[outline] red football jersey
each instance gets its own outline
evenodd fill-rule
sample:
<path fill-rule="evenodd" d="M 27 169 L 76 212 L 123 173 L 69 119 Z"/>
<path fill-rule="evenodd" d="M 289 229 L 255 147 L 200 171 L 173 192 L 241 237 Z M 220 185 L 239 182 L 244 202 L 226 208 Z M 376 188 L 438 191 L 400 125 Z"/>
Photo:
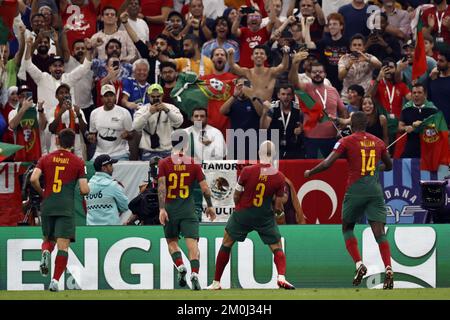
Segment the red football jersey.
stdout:
<path fill-rule="evenodd" d="M 43 187 L 44 189 L 44 199 L 48 198 L 53 193 L 65 193 L 65 186 L 76 182 L 81 178 L 85 178 L 85 166 L 84 161 L 69 151 L 63 150 L 57 150 L 40 158 L 36 167 L 42 170 L 45 183 Z"/>
<path fill-rule="evenodd" d="M 386 147 L 383 141 L 377 137 L 366 132 L 356 132 L 348 136 L 343 138 L 338 141 L 334 147 L 334 152 L 340 154 L 348 160 L 349 168 L 349 172 L 347 188 L 363 176 L 374 176 L 375 171 L 377 170 L 377 166 L 383 154 L 387 153 Z"/>
<path fill-rule="evenodd" d="M 285 194 L 285 176 L 278 170 L 274 175 L 273 173 L 275 169 L 266 164 L 256 164 L 250 166 L 244 167 L 238 180 L 238 184 L 244 188 L 244 190 L 236 207 L 236 211 L 251 208 L 258 208 L 262 206 L 263 202 L 269 198 L 270 198 L 270 203 L 274 195 L 281 197 Z"/>
<path fill-rule="evenodd" d="M 251 58 L 253 52 L 253 48 L 258 45 L 262 45 L 268 41 L 270 37 L 270 35 L 266 28 L 262 28 L 256 32 L 252 32 L 248 27 L 244 27 L 240 29 L 241 31 L 241 35 L 239 39 L 240 47 L 240 58 L 239 65 L 242 67 L 251 68 L 255 67 L 253 61 Z M 266 60 L 265 67 L 268 63 Z"/>
<path fill-rule="evenodd" d="M 166 179 L 166 203 L 169 203 L 177 199 L 186 199 L 190 197 L 192 193 L 191 191 L 192 185 L 195 181 L 202 182 L 205 178 L 201 166 L 195 163 L 191 157 L 185 156 L 176 156 L 172 155 L 159 161 L 158 168 L 158 178 L 165 177 Z"/>

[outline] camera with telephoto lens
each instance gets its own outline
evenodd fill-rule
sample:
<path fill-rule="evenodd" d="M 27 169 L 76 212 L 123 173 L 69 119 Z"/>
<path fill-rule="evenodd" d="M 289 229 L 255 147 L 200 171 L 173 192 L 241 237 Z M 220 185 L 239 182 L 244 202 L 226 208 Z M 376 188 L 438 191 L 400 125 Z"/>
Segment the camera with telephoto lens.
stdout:
<path fill-rule="evenodd" d="M 421 201 L 422 199 L 421 207 L 426 210 L 428 210 L 428 214 L 426 223 L 450 223 L 450 186 L 449 184 L 450 176 L 446 176 L 443 180 L 420 180 L 421 194 Z"/>
<path fill-rule="evenodd" d="M 137 215 L 138 220 L 139 220 L 138 224 L 145 225 L 159 225 L 159 210 L 158 189 L 157 185 L 158 169 L 158 163 L 161 158 L 157 157 L 152 157 L 149 162 L 148 179 L 147 184 L 145 188 L 140 194 L 130 201 L 128 206 L 134 215 Z M 137 221 L 129 223 L 130 224 L 135 225 Z"/>
<path fill-rule="evenodd" d="M 42 198 L 36 190 L 32 187 L 30 180 L 31 176 L 36 165 L 34 162 L 27 170 L 23 175 L 21 195 L 22 195 L 23 210 L 25 214 L 23 220 L 17 224 L 23 226 L 36 225 L 35 220 L 39 217 L 40 209 Z M 44 182 L 43 175 L 41 175 L 40 180 L 40 185 L 42 186 Z"/>

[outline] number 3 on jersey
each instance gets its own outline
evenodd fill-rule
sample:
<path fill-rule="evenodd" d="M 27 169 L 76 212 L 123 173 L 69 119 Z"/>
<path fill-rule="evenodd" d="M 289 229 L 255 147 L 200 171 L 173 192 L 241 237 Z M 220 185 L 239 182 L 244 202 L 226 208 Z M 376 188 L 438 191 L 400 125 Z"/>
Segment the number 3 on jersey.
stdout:
<path fill-rule="evenodd" d="M 366 150 L 362 149 L 361 150 L 361 155 L 362 159 L 361 164 L 361 176 L 365 176 L 368 171 L 372 177 L 374 175 L 375 167 L 375 163 L 376 153 L 374 149 L 370 150 L 369 154 L 367 159 Z"/>
<path fill-rule="evenodd" d="M 173 190 L 177 189 L 178 183 L 178 175 L 175 173 L 171 173 L 168 177 L 169 184 L 168 189 L 167 198 L 174 199 L 178 196 L 172 193 Z M 182 173 L 180 174 L 179 187 L 179 197 L 183 199 L 184 199 L 188 198 L 189 194 L 189 190 L 187 185 L 184 184 L 184 179 L 188 177 L 189 177 L 189 173 Z"/>
<path fill-rule="evenodd" d="M 53 184 L 53 188 L 52 188 L 54 193 L 58 193 L 61 191 L 62 185 L 62 181 L 59 176 L 60 171 L 64 171 L 65 169 L 65 167 L 61 166 L 56 166 L 55 169 L 54 180 Z"/>
<path fill-rule="evenodd" d="M 257 194 L 256 194 L 254 199 L 253 200 L 253 205 L 256 207 L 261 207 L 261 206 L 263 202 L 263 198 L 265 190 L 265 184 L 261 183 L 258 183 L 256 187 L 256 190 Z"/>

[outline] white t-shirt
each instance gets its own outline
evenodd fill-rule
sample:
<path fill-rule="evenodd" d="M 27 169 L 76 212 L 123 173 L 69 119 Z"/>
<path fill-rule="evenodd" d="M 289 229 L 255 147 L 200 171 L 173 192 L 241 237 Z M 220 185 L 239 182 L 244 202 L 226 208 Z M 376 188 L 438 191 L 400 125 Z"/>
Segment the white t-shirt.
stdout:
<path fill-rule="evenodd" d="M 90 133 L 97 133 L 97 141 L 96 150 L 93 159 L 94 159 L 101 154 L 107 154 L 114 158 L 115 157 L 129 155 L 128 141 L 121 138 L 121 134 L 125 131 L 132 131 L 132 119 L 129 111 L 122 107 L 117 105 L 116 104 L 112 110 L 106 111 L 103 106 L 96 109 L 91 113 L 90 122 Z"/>
<path fill-rule="evenodd" d="M 149 28 L 147 24 L 143 19 L 138 18 L 136 19 L 138 20 L 134 21 L 132 19 L 128 19 L 128 22 L 133 29 L 136 33 L 139 39 L 145 43 L 149 42 Z M 119 29 L 126 32 L 126 30 L 123 24 L 122 24 Z"/>

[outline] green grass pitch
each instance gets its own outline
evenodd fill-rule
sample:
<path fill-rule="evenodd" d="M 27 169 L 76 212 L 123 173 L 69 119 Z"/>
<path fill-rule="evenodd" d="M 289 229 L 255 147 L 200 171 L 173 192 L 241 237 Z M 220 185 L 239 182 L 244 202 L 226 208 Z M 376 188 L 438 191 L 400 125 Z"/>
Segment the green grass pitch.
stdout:
<path fill-rule="evenodd" d="M 55 293 L 47 291 L 0 291 L 0 300 L 22 300 L 26 299 L 41 300 L 107 300 L 111 299 L 124 300 L 212 300 L 362 300 L 450 300 L 450 288 L 439 288 L 435 289 L 431 288 L 421 289 L 396 289 L 388 291 L 382 290 L 358 289 L 305 289 L 299 288 L 295 290 L 276 290 L 230 289 L 215 291 L 204 290 L 198 291 L 193 291 L 188 289 L 170 290 L 101 290 L 93 291 L 67 290 Z"/>

